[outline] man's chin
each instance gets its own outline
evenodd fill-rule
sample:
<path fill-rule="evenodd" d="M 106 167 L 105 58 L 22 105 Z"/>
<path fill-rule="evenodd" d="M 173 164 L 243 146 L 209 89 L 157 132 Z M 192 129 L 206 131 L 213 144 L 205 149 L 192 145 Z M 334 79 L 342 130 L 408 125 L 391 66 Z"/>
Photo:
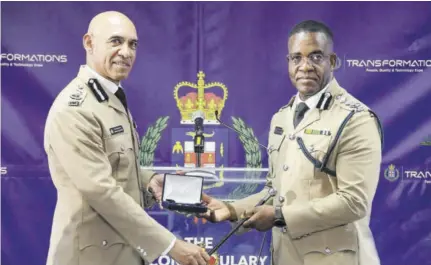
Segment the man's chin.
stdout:
<path fill-rule="evenodd" d="M 300 94 L 304 95 L 309 96 L 316 94 L 318 92 L 319 88 L 313 85 L 309 86 L 299 85 L 296 87 Z"/>
<path fill-rule="evenodd" d="M 122 72 L 118 73 L 118 72 L 114 74 L 113 75 L 113 79 L 117 81 L 120 81 L 127 78 L 128 77 L 128 73 L 120 73 Z"/>

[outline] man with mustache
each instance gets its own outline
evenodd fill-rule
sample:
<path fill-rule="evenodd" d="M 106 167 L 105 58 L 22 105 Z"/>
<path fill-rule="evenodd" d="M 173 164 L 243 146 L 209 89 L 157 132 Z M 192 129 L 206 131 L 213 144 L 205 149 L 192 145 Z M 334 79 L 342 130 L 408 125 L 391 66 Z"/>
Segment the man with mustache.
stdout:
<path fill-rule="evenodd" d="M 241 218 L 249 218 L 244 224 L 244 228 L 253 228 L 260 231 L 272 230 L 273 235 L 271 248 L 272 264 L 281 265 L 330 265 L 334 264 L 351 265 L 376 265 L 380 263 L 369 224 L 372 204 L 378 182 L 381 162 L 382 134 L 380 123 L 373 112 L 339 85 L 333 75 L 337 59 L 333 49 L 333 34 L 327 26 L 317 21 L 304 21 L 295 26 L 290 32 L 288 42 L 288 68 L 291 81 L 298 91 L 294 97 L 273 116 L 270 127 L 269 144 L 269 170 L 266 187 L 260 192 L 230 204 L 219 201 L 206 195 L 203 198 L 211 210 L 204 217 L 213 222 L 218 222 L 226 220 L 235 221 Z M 277 190 L 277 196 L 267 204 L 259 207 L 254 207 L 271 186 Z"/>
<path fill-rule="evenodd" d="M 150 206 L 150 194 L 147 189 L 151 188 L 154 192 L 156 199 L 160 199 L 163 185 L 163 177 L 152 172 L 141 170 L 139 164 L 139 139 L 133 119 L 127 105 L 127 101 L 120 81 L 128 77 L 135 60 L 138 43 L 136 28 L 131 20 L 121 13 L 110 11 L 99 14 L 93 18 L 82 41 L 86 52 L 86 65 L 81 67 L 77 76 L 58 95 L 51 108 L 46 122 L 44 147 L 48 157 L 50 171 L 58 196 L 53 221 L 47 265 L 142 265 L 152 263 L 159 255 L 169 255 L 180 264 L 195 265 L 204 265 L 209 260 L 209 256 L 202 248 L 175 238 L 173 234 L 148 215 L 143 208 Z"/>

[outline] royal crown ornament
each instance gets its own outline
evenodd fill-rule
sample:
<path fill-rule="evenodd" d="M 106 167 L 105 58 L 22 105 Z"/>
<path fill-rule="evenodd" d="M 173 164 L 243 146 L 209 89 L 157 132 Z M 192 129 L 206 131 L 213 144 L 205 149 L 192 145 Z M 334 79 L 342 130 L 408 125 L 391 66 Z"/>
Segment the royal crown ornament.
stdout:
<path fill-rule="evenodd" d="M 202 111 L 204 114 L 204 124 L 220 124 L 216 119 L 215 112 L 217 110 L 220 117 L 228 95 L 227 87 L 222 82 L 213 82 L 205 84 L 205 74 L 203 71 L 199 71 L 197 75 L 197 84 L 185 81 L 183 81 L 177 84 L 174 89 L 174 97 L 181 115 L 181 124 L 194 124 L 192 116 L 195 111 Z M 178 94 L 181 87 L 181 91 L 188 89 L 193 89 L 192 91 L 185 93 L 181 98 Z M 222 97 L 214 93 L 214 91 L 218 90 L 223 93 Z"/>

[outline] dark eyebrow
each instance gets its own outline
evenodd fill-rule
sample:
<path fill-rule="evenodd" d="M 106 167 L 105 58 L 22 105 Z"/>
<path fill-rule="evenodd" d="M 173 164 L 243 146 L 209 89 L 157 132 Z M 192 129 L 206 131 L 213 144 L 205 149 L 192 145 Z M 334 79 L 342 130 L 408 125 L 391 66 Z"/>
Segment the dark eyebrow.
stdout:
<path fill-rule="evenodd" d="M 311 52 L 310 51 L 309 55 L 320 54 L 324 54 L 323 51 L 319 50 L 316 50 Z"/>
<path fill-rule="evenodd" d="M 292 53 L 289 55 L 294 56 L 301 55 L 301 53 L 299 52 L 294 52 L 296 53 Z"/>
<path fill-rule="evenodd" d="M 311 52 L 310 51 L 309 55 L 320 54 L 325 54 L 320 50 L 315 50 Z M 295 56 L 299 55 L 301 56 L 303 55 L 299 52 L 294 53 L 290 54 L 291 56 Z"/>

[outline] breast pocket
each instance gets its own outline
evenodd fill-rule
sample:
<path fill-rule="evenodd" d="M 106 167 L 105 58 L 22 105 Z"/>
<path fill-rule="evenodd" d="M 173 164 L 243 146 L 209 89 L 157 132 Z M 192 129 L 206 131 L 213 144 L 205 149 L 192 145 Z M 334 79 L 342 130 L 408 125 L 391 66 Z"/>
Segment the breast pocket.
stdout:
<path fill-rule="evenodd" d="M 284 135 L 280 135 L 272 134 L 269 140 L 268 151 L 269 162 L 271 173 L 270 177 L 274 178 L 276 174 L 275 170 L 278 158 L 279 158 L 281 147 L 284 141 L 286 136 Z"/>
<path fill-rule="evenodd" d="M 330 136 L 313 135 L 311 136 L 307 136 L 299 137 L 298 142 L 299 142 L 299 144 L 298 148 L 302 149 L 303 153 L 307 153 L 313 157 L 313 158 L 322 162 L 324 159 L 329 150 L 331 140 Z M 300 144 L 301 140 L 303 144 Z"/>
<path fill-rule="evenodd" d="M 111 165 L 112 169 L 112 174 L 114 178 L 118 181 L 127 181 L 129 175 L 130 175 L 134 165 L 136 156 L 135 155 L 131 136 L 128 132 L 127 133 L 121 134 L 106 138 L 104 139 L 105 146 L 105 150 Z"/>
<path fill-rule="evenodd" d="M 298 153 L 299 157 L 295 159 L 297 165 L 300 169 L 298 173 L 303 179 L 307 179 L 311 180 L 321 173 L 324 174 L 320 170 L 325 160 L 330 149 L 331 140 L 330 136 L 318 135 L 305 135 L 299 136 L 297 138 L 298 147 L 297 145 Z"/>

